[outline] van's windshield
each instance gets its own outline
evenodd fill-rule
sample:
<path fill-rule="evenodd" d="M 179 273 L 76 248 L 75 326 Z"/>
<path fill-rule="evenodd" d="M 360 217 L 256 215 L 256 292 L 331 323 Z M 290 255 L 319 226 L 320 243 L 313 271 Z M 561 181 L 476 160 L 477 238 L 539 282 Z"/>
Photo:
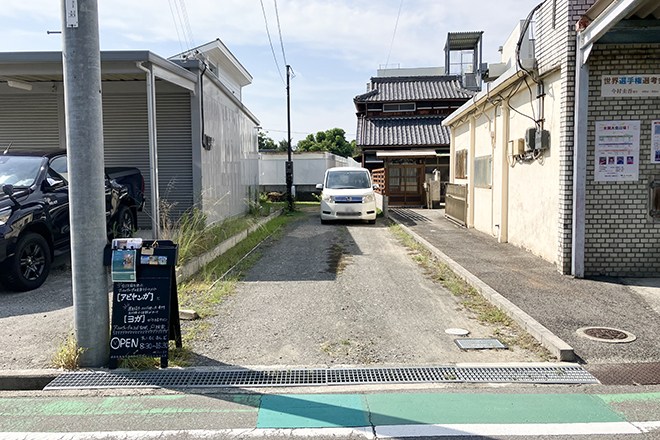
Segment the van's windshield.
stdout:
<path fill-rule="evenodd" d="M 331 189 L 359 189 L 370 188 L 370 180 L 366 171 L 334 171 L 328 173 L 325 187 Z"/>

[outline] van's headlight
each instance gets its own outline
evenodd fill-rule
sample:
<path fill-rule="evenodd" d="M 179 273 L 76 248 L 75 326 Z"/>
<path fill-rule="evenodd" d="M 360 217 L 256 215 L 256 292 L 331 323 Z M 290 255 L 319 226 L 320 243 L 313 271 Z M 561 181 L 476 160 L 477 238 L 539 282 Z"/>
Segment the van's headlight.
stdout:
<path fill-rule="evenodd" d="M 7 222 L 10 216 L 11 216 L 12 210 L 11 208 L 5 208 L 7 209 L 0 210 L 0 226 L 5 225 Z"/>
<path fill-rule="evenodd" d="M 362 200 L 363 203 L 371 203 L 375 201 L 375 197 L 374 194 L 368 194 L 364 196 Z"/>
<path fill-rule="evenodd" d="M 323 194 L 322 195 L 322 200 L 326 202 L 327 203 L 334 203 L 334 197 L 329 195 Z"/>

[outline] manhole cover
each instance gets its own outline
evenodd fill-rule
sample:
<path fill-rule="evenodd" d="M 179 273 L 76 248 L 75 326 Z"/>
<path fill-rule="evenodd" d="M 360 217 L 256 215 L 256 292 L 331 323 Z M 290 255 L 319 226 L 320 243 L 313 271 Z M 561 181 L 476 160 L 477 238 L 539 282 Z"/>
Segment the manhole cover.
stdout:
<path fill-rule="evenodd" d="M 636 336 L 629 332 L 618 329 L 606 327 L 585 327 L 577 330 L 578 336 L 595 341 L 611 343 L 627 343 L 636 340 Z"/>

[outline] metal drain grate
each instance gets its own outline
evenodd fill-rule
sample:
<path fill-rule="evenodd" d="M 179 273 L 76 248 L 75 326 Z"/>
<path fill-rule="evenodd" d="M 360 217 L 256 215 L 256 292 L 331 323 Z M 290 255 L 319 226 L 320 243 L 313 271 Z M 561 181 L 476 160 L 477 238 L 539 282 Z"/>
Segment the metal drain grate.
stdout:
<path fill-rule="evenodd" d="M 598 380 L 580 366 L 550 366 L 546 367 L 405 367 L 333 369 L 257 370 L 248 369 L 203 371 L 197 370 L 116 371 L 110 372 L 74 372 L 62 374 L 43 389 L 47 390 L 119 388 L 189 388 L 297 386 L 396 383 L 531 383 L 554 384 L 598 384 Z"/>

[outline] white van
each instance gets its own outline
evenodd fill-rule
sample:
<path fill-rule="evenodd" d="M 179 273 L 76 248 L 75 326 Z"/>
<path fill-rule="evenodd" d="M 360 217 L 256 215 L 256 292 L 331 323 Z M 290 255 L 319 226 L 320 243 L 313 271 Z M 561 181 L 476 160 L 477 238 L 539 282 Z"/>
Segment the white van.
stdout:
<path fill-rule="evenodd" d="M 321 219 L 322 223 L 332 220 L 348 219 L 367 220 L 371 223 L 375 223 L 377 213 L 374 190 L 379 186 L 372 184 L 371 176 L 368 170 L 364 168 L 337 167 L 326 170 L 323 184 L 319 184 L 315 187 L 322 190 L 321 209 Z"/>

